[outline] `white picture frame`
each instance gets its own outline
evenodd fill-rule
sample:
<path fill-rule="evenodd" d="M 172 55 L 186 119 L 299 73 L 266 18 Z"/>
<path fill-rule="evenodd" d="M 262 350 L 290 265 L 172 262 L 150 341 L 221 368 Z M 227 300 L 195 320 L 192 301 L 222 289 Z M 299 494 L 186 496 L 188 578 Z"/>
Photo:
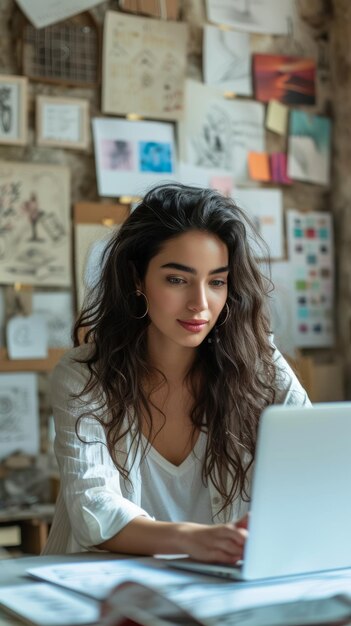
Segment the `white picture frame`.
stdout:
<path fill-rule="evenodd" d="M 144 195 L 150 186 L 175 179 L 177 170 L 177 158 L 175 145 L 174 128 L 172 123 L 149 121 L 132 121 L 119 118 L 100 118 L 93 118 L 92 123 L 98 191 L 100 196 L 111 197 L 134 196 L 140 197 Z"/>
<path fill-rule="evenodd" d="M 0 75 L 0 144 L 26 145 L 27 141 L 27 113 L 28 81 L 27 77 L 11 75 Z"/>
<path fill-rule="evenodd" d="M 86 150 L 89 145 L 89 105 L 87 100 L 82 99 L 58 97 L 42 95 L 36 96 L 36 117 L 37 145 L 41 146 L 58 147 L 81 150 Z"/>

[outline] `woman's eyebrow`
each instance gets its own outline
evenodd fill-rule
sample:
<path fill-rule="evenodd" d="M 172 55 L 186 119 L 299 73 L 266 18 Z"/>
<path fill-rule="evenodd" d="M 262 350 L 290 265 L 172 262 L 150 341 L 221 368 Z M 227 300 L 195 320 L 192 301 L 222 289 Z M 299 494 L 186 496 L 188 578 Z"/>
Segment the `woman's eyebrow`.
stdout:
<path fill-rule="evenodd" d="M 186 272 L 196 275 L 197 273 L 196 269 L 193 268 L 182 264 L 170 262 L 161 266 L 161 268 L 168 268 Z M 221 273 L 229 271 L 229 266 L 223 266 L 210 271 L 209 274 L 210 275 Z"/>

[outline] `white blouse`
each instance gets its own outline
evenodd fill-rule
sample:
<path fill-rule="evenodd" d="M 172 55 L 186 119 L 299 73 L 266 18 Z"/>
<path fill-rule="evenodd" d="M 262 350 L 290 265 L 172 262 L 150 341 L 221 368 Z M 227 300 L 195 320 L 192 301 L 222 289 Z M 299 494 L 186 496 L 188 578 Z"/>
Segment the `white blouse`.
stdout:
<path fill-rule="evenodd" d="M 147 456 L 142 460 L 140 468 L 141 480 L 143 487 L 141 495 L 141 507 L 157 520 L 180 522 L 186 520 L 190 520 L 195 523 L 212 524 L 212 509 L 209 489 L 204 483 L 202 477 L 202 469 L 205 458 L 207 435 L 201 431 L 192 451 L 184 461 L 177 467 L 166 459 L 152 446 L 147 447 Z M 142 437 L 143 446 L 148 446 L 146 438 Z"/>
<path fill-rule="evenodd" d="M 145 473 L 140 472 L 141 448 L 137 448 L 133 430 L 125 435 L 118 451 L 118 460 L 129 472 L 130 482 L 124 482 L 112 461 L 105 444 L 105 435 L 102 426 L 93 418 L 84 418 L 79 425 L 80 440 L 75 431 L 76 420 L 82 409 L 81 402 L 71 396 L 81 392 L 87 380 L 88 367 L 73 360 L 87 355 L 88 344 L 68 351 L 52 373 L 52 402 L 56 433 L 55 450 L 60 472 L 61 485 L 49 538 L 43 553 L 48 554 L 69 553 L 90 550 L 113 536 L 136 517 L 141 515 L 151 518 L 154 512 L 143 507 L 143 502 L 154 502 L 158 487 L 152 479 L 144 485 Z M 307 395 L 282 355 L 276 349 L 274 358 L 278 370 L 276 404 L 310 405 Z M 212 522 L 217 523 L 237 520 L 248 512 L 248 504 L 239 497 L 228 507 L 222 510 L 222 498 L 209 480 L 208 485 Z M 92 411 L 97 408 L 91 400 L 87 398 Z"/>

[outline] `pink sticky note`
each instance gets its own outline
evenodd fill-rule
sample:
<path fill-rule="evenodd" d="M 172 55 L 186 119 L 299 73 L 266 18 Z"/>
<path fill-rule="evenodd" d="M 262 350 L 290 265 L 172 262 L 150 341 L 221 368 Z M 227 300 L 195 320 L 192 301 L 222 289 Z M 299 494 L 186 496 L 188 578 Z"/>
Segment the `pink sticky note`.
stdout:
<path fill-rule="evenodd" d="M 282 152 L 277 152 L 270 155 L 271 173 L 271 178 L 273 182 L 278 183 L 285 185 L 291 185 L 292 181 L 287 174 L 287 155 Z"/>
<path fill-rule="evenodd" d="M 234 186 L 233 179 L 230 175 L 226 176 L 227 175 L 219 175 L 211 177 L 210 182 L 210 187 L 220 192 L 225 196 L 229 197 L 231 195 Z"/>

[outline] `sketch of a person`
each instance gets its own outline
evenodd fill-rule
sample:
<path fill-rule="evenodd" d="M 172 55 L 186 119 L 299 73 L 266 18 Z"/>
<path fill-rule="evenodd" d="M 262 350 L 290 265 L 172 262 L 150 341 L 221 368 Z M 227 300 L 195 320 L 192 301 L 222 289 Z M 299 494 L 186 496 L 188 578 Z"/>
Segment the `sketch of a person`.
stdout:
<path fill-rule="evenodd" d="M 230 120 L 220 108 L 213 107 L 207 114 L 201 129 L 201 134 L 194 139 L 194 145 L 196 152 L 196 165 L 207 167 L 216 167 L 226 169 L 231 169 L 231 157 L 229 148 L 230 142 Z"/>
<path fill-rule="evenodd" d="M 133 167 L 133 162 L 132 147 L 130 142 L 123 140 L 117 140 L 103 139 L 101 142 L 101 149 L 102 165 L 103 169 L 112 170 L 131 170 Z"/>
<path fill-rule="evenodd" d="M 121 140 L 113 140 L 113 146 L 109 156 L 110 158 L 111 169 L 131 169 L 131 148 L 129 143 L 125 141 Z"/>
<path fill-rule="evenodd" d="M 39 207 L 37 197 L 33 191 L 30 195 L 29 200 L 24 201 L 22 205 L 22 210 L 26 213 L 31 225 L 32 232 L 29 241 L 33 241 L 38 242 L 43 240 L 38 237 L 37 229 L 39 221 L 43 217 L 44 213 Z"/>
<path fill-rule="evenodd" d="M 1 127 L 4 133 L 8 133 L 10 131 L 12 123 L 12 113 L 11 106 L 9 100 L 11 92 L 9 87 L 0 87 L 0 121 Z"/>

